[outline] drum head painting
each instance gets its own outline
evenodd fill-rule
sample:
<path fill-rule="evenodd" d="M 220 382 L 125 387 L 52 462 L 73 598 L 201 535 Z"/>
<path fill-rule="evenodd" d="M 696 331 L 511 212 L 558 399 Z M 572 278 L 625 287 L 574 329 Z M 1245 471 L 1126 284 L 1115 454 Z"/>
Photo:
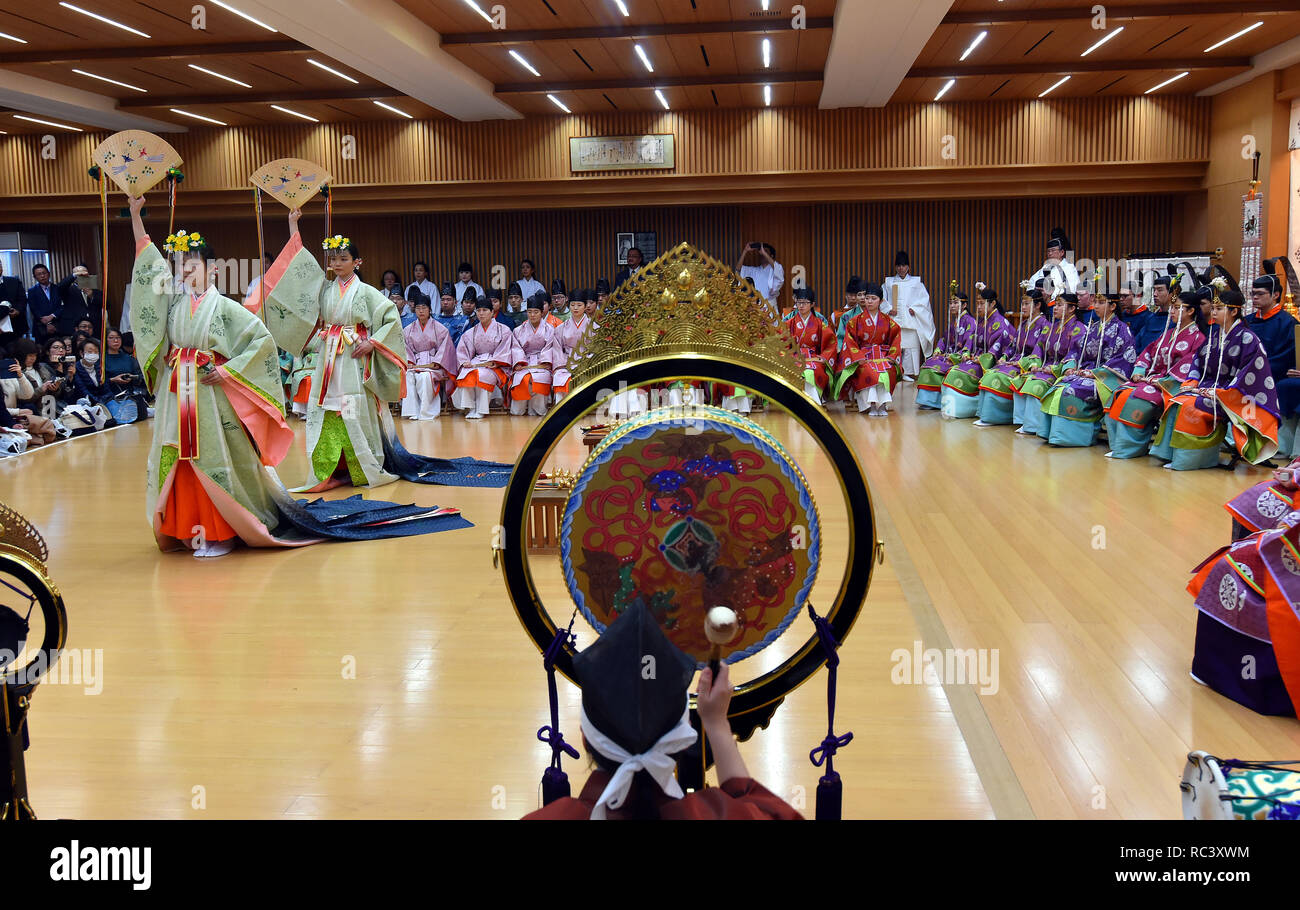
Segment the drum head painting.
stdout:
<path fill-rule="evenodd" d="M 569 497 L 561 527 L 561 557 L 565 581 L 578 607 L 598 634 L 635 600 L 642 597 L 672 642 L 703 665 L 712 650 L 704 630 L 705 613 L 714 606 L 730 606 L 740 617 L 735 637 L 723 646 L 722 654 L 729 663 L 754 654 L 778 638 L 803 608 L 815 579 L 819 559 L 820 529 L 816 509 L 806 480 L 793 460 L 773 437 L 753 422 L 720 409 L 704 407 L 685 413 L 673 408 L 652 411 L 617 428 L 592 452 Z"/>

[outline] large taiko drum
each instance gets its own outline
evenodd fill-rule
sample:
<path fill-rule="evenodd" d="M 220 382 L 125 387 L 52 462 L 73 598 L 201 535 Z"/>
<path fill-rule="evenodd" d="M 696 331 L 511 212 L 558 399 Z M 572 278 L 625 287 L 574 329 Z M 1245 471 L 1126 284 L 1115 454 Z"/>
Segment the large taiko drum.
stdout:
<path fill-rule="evenodd" d="M 671 641 L 703 665 L 712 647 L 705 635 L 704 614 L 714 606 L 732 607 L 739 619 L 735 636 L 721 648 L 726 660 L 735 661 L 754 654 L 778 638 L 800 613 L 815 581 L 820 554 L 820 524 L 811 492 L 799 467 L 775 438 L 751 421 L 718 408 L 696 407 L 686 413 L 673 408 L 652 411 L 615 429 L 592 451 L 567 501 L 559 535 L 564 578 L 577 607 L 599 634 L 636 600 L 642 598 Z"/>

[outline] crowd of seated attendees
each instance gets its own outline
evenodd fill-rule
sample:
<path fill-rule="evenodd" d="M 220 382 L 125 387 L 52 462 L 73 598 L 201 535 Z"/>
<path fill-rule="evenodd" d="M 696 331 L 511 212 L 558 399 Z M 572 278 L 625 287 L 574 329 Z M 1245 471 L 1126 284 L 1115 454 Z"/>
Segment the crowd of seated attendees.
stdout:
<path fill-rule="evenodd" d="M 54 441 L 152 417 L 152 402 L 140 367 L 122 333 L 112 327 L 106 331 L 106 346 L 101 349 L 102 292 L 89 286 L 87 266 L 79 265 L 59 283 L 52 282 L 49 269 L 42 264 L 33 267 L 34 284 L 27 290 L 1 285 L 9 331 L 0 336 L 0 386 L 5 400 L 0 415 L 0 457 L 15 455 Z"/>

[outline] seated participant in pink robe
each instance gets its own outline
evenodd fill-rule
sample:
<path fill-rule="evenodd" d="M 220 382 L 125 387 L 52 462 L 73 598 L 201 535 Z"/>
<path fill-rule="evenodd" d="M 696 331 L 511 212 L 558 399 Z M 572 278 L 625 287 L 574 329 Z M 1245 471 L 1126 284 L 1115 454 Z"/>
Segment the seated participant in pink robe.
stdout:
<path fill-rule="evenodd" d="M 478 322 L 463 334 L 456 348 L 458 370 L 452 402 L 455 407 L 465 410 L 467 419 L 480 419 L 487 416 L 493 392 L 505 389 L 509 384 L 509 369 L 517 360 L 515 339 L 509 328 L 494 319 L 495 314 L 492 303 L 484 296 L 476 301 L 475 312 Z"/>
<path fill-rule="evenodd" d="M 449 330 L 432 317 L 431 301 L 417 290 L 413 293 L 420 295 L 412 302 L 417 319 L 403 329 L 408 358 L 407 391 L 402 400 L 402 416 L 414 420 L 433 420 L 440 415 L 444 388 L 451 386 L 452 377 L 456 376 L 458 362 Z"/>
<path fill-rule="evenodd" d="M 587 314 L 587 302 L 590 291 L 577 290 L 569 301 L 569 317 L 556 331 L 556 359 L 553 365 L 553 375 L 552 382 L 554 397 L 556 402 L 570 391 L 572 377 L 569 367 L 570 360 L 583 337 L 594 326 Z"/>
<path fill-rule="evenodd" d="M 511 414 L 519 416 L 529 413 L 535 416 L 545 416 L 552 387 L 552 369 L 555 359 L 555 330 L 543 320 L 546 295 L 537 292 L 527 302 L 527 320 L 515 329 L 516 357 L 511 385 Z"/>

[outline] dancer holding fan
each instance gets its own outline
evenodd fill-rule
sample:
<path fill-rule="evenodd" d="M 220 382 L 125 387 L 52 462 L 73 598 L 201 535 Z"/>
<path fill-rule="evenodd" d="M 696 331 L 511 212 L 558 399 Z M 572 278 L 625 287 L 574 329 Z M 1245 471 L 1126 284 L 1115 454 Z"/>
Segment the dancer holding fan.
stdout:
<path fill-rule="evenodd" d="M 284 418 L 283 395 L 274 341 L 262 322 L 241 304 L 220 294 L 213 283 L 216 265 L 205 239 L 197 232 L 180 231 L 168 236 L 165 247 L 174 256 L 174 270 L 151 242 L 142 222 L 143 197 L 132 196 L 129 201 L 136 251 L 132 282 L 133 325 L 144 376 L 158 400 L 148 464 L 147 510 L 160 550 L 191 549 L 196 557 L 218 557 L 230 552 L 238 540 L 255 547 L 307 545 L 328 539 L 347 540 L 409 535 L 469 526 L 454 509 L 422 508 L 379 502 L 306 504 L 292 500 L 269 467 L 278 464 L 287 453 L 294 437 Z"/>
<path fill-rule="evenodd" d="M 267 327 L 283 349 L 315 355 L 306 420 L 306 446 L 313 477 L 305 488 L 314 493 L 342 485 L 379 486 L 401 478 L 415 482 L 473 486 L 504 486 L 511 466 L 468 458 L 449 460 L 412 455 L 400 445 L 388 404 L 402 399 L 406 392 L 407 352 L 398 310 L 383 293 L 363 281 L 358 271 L 362 263 L 359 248 L 343 235 L 324 238 L 327 271 L 305 247 L 298 229 L 301 208 L 289 211 L 290 239 L 265 276 L 266 301 L 263 312 Z"/>

